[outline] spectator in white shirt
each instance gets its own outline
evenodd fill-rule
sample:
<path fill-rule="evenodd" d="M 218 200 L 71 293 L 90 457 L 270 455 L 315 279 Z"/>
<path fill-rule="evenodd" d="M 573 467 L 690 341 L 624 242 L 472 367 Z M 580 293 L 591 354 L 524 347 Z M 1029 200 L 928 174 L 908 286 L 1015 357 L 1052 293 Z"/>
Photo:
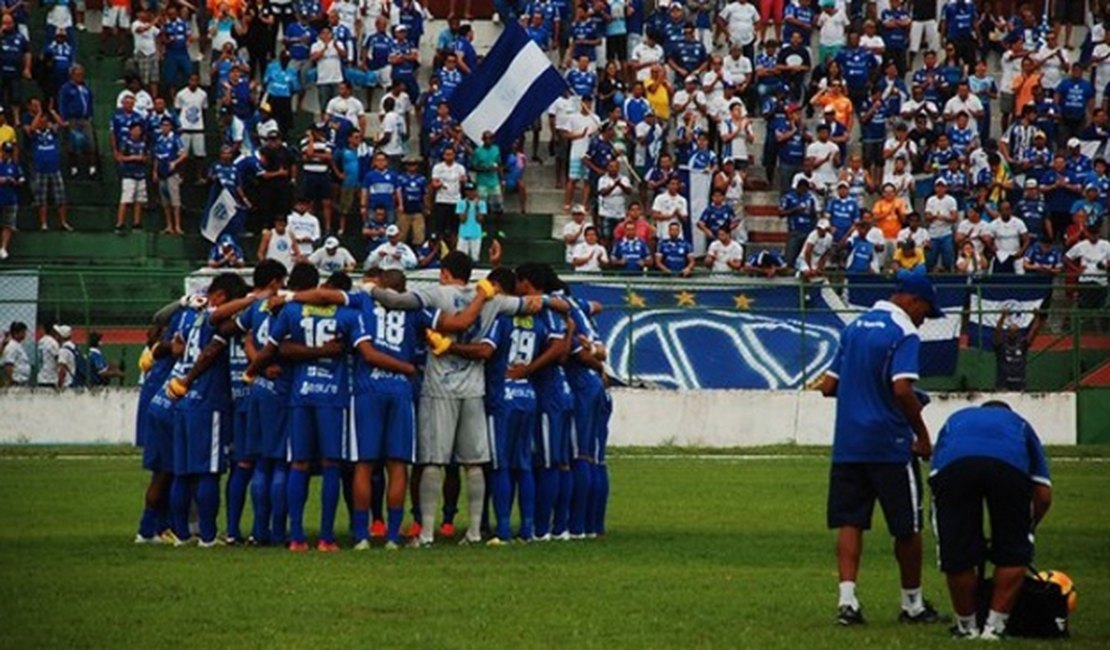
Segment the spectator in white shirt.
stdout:
<path fill-rule="evenodd" d="M 320 225 L 318 218 L 310 212 L 311 202 L 301 197 L 296 203 L 294 209 L 287 218 L 286 227 L 297 247 L 299 256 L 306 258 L 312 254 L 316 244 L 322 236 Z"/>
<path fill-rule="evenodd" d="M 157 86 L 160 80 L 160 60 L 157 38 L 161 31 L 157 25 L 151 18 L 150 11 L 140 10 L 130 29 L 133 35 L 133 49 L 134 61 L 140 79 L 143 85 L 150 89 L 152 94 L 157 94 Z"/>
<path fill-rule="evenodd" d="M 352 95 L 353 90 L 350 82 L 344 81 L 338 85 L 338 95 L 330 100 L 326 106 L 325 111 L 329 115 L 345 119 L 351 126 L 365 133 L 366 128 L 366 121 L 365 108 L 362 101 Z"/>
<path fill-rule="evenodd" d="M 572 220 L 565 224 L 563 230 L 563 240 L 566 247 L 565 254 L 565 260 L 567 264 L 572 264 L 574 251 L 581 244 L 585 242 L 585 232 L 591 226 L 586 220 L 586 211 L 583 205 L 577 204 L 573 206 L 571 213 Z"/>
<path fill-rule="evenodd" d="M 817 221 L 815 229 L 808 234 L 803 245 L 802 252 L 795 263 L 799 276 L 805 280 L 809 280 L 823 275 L 829 258 L 829 254 L 834 246 L 835 240 L 831 232 L 832 228 L 829 219 L 822 218 Z"/>
<path fill-rule="evenodd" d="M 36 385 L 44 387 L 56 387 L 58 378 L 58 358 L 60 347 L 61 332 L 69 333 L 69 328 L 63 325 L 55 326 L 48 322 L 44 326 L 44 331 L 37 344 L 38 352 L 38 374 L 36 380 Z"/>
<path fill-rule="evenodd" d="M 572 262 L 575 272 L 599 272 L 609 263 L 609 257 L 605 247 L 598 243 L 598 235 L 596 227 L 588 226 L 585 233 L 585 241 L 575 247 Z"/>
<path fill-rule="evenodd" d="M 656 225 L 657 238 L 663 238 L 667 231 L 668 225 L 672 222 L 677 222 L 682 226 L 689 218 L 688 201 L 679 193 L 680 181 L 677 177 L 673 177 L 668 182 L 666 191 L 656 196 L 652 204 L 652 218 Z"/>
<path fill-rule="evenodd" d="M 959 113 L 965 113 L 971 118 L 968 125 L 974 133 L 978 133 L 978 121 L 983 116 L 984 108 L 979 97 L 970 93 L 968 80 L 959 81 L 956 94 L 945 103 L 943 113 L 944 121 L 954 123 Z"/>
<path fill-rule="evenodd" d="M 729 273 L 741 271 L 744 265 L 744 253 L 743 246 L 732 239 L 731 234 L 727 228 L 721 228 L 718 232 L 717 239 L 710 244 L 708 248 L 705 262 L 707 267 L 714 273 Z"/>
<path fill-rule="evenodd" d="M 647 30 L 642 41 L 633 47 L 630 56 L 629 65 L 636 75 L 638 81 L 644 82 L 649 79 L 652 66 L 663 61 L 664 57 L 664 50 L 655 40 L 651 30 Z"/>
<path fill-rule="evenodd" d="M 1041 75 L 1040 85 L 1049 96 L 1053 95 L 1056 87 L 1063 79 L 1067 70 L 1071 68 L 1071 61 L 1066 48 L 1059 46 L 1057 33 L 1050 29 L 1045 36 L 1045 44 L 1032 55 L 1033 61 L 1039 64 Z"/>
<path fill-rule="evenodd" d="M 365 268 L 378 268 L 382 270 L 406 270 L 415 268 L 417 264 L 417 259 L 413 250 L 405 243 L 401 241 L 399 228 L 395 225 L 390 225 L 386 229 L 387 242 L 381 244 L 368 255 L 365 264 Z"/>
<path fill-rule="evenodd" d="M 432 216 L 433 230 L 447 235 L 448 245 L 454 247 L 454 238 L 457 234 L 458 222 L 455 212 L 458 201 L 462 198 L 462 187 L 467 179 L 466 167 L 456 161 L 456 152 L 451 146 L 443 151 L 443 160 L 432 167 L 430 188 L 434 195 Z"/>
<path fill-rule="evenodd" d="M 31 365 L 30 360 L 24 345 L 27 336 L 28 328 L 26 324 L 15 320 L 10 325 L 6 341 L 2 341 L 2 351 L 0 351 L 0 386 L 26 386 L 30 383 Z"/>
<path fill-rule="evenodd" d="M 1078 306 L 1083 309 L 1101 309 L 1106 306 L 1108 281 L 1107 270 L 1110 265 L 1110 242 L 1101 239 L 1097 229 L 1087 229 L 1087 238 L 1079 241 L 1067 251 L 1066 256 L 1072 271 L 1079 274 L 1078 278 L 1081 288 L 1078 298 Z"/>
<path fill-rule="evenodd" d="M 723 32 L 727 35 L 730 45 L 741 48 L 749 58 L 754 56 L 753 46 L 756 38 L 756 26 L 760 20 L 759 12 L 756 6 L 748 0 L 731 0 L 717 15 L 716 19 L 718 32 Z"/>
<path fill-rule="evenodd" d="M 316 84 L 319 106 L 326 106 L 337 93 L 339 84 L 343 79 L 342 62 L 348 58 L 344 45 L 334 38 L 330 26 L 325 25 L 320 30 L 310 49 L 310 61 L 315 64 L 317 76 Z"/>
<path fill-rule="evenodd" d="M 615 159 L 608 161 L 605 175 L 599 177 L 597 190 L 598 196 L 598 214 L 602 221 L 603 238 L 611 239 L 613 230 L 616 224 L 625 217 L 628 198 L 633 192 L 634 188 L 629 178 L 621 174 L 619 161 Z"/>
<path fill-rule="evenodd" d="M 1023 273 L 1021 262 L 1030 240 L 1027 228 L 1023 220 L 1012 217 L 1012 207 L 1009 201 L 1004 200 L 999 205 L 999 218 L 991 222 L 983 234 L 989 241 L 994 250 L 994 255 L 991 261 L 991 273 Z"/>
<path fill-rule="evenodd" d="M 57 374 L 55 387 L 61 389 L 73 387 L 77 376 L 77 365 L 80 354 L 71 339 L 71 327 L 63 325 L 59 325 L 54 328 L 62 342 L 58 351 L 56 368 Z"/>
<path fill-rule="evenodd" d="M 924 250 L 928 248 L 931 244 L 931 239 L 926 229 L 921 227 L 921 218 L 919 214 L 915 213 L 910 213 L 907 217 L 907 226 L 901 229 L 896 237 L 896 244 L 900 245 L 907 240 L 913 241 L 916 246 Z"/>
<path fill-rule="evenodd" d="M 309 256 L 308 261 L 318 269 L 322 277 L 326 277 L 336 272 L 343 271 L 350 271 L 354 269 L 356 262 L 354 258 L 346 248 L 341 246 L 339 240 L 333 236 L 326 239 L 322 248 L 315 251 Z"/>
<path fill-rule="evenodd" d="M 968 206 L 966 218 L 957 225 L 955 239 L 956 247 L 962 250 L 965 244 L 971 243 L 976 254 L 981 255 L 984 250 L 984 239 L 988 234 L 988 224 L 982 222 L 980 212 L 976 207 Z"/>
<path fill-rule="evenodd" d="M 838 169 L 840 165 L 840 150 L 836 143 L 829 140 L 830 128 L 828 124 L 822 123 L 816 127 L 817 139 L 806 146 L 805 155 L 812 166 L 814 179 L 817 191 L 822 194 L 827 193 L 831 187 L 835 185 L 838 179 Z"/>
<path fill-rule="evenodd" d="M 942 177 L 934 182 L 935 194 L 927 199 L 925 205 L 925 219 L 927 232 L 932 244 L 926 251 L 926 270 L 933 271 L 939 261 L 943 270 L 950 270 L 954 264 L 955 250 L 953 235 L 953 230 L 958 220 L 958 206 L 955 198 L 948 194 L 947 182 Z"/>

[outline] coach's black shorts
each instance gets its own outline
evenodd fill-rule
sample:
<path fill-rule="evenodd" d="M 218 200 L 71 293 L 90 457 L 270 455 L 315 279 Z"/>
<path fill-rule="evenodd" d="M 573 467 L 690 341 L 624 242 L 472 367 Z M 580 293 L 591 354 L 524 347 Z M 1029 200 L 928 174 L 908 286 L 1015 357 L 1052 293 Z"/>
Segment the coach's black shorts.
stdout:
<path fill-rule="evenodd" d="M 934 531 L 938 541 L 940 567 L 944 573 L 956 573 L 980 566 L 987 558 L 996 566 L 1026 566 L 1032 561 L 1033 551 L 1031 510 L 1032 484 L 1028 476 L 1013 466 L 992 458 L 972 457 L 954 462 L 929 479 L 933 497 Z M 984 533 L 984 502 L 989 514 L 991 542 L 988 548 Z"/>
<path fill-rule="evenodd" d="M 899 539 L 921 531 L 922 517 L 921 497 L 922 485 L 917 459 L 904 463 L 834 463 L 831 468 L 827 515 L 828 527 L 833 529 L 848 526 L 869 530 L 874 504 L 878 500 L 891 535 Z"/>

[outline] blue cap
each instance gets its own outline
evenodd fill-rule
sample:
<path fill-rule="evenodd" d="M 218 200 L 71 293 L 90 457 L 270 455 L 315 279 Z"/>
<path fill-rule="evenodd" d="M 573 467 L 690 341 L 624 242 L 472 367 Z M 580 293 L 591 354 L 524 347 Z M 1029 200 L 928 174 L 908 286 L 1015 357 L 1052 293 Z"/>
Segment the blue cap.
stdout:
<path fill-rule="evenodd" d="M 899 271 L 896 275 L 896 285 L 895 292 L 913 295 L 925 301 L 931 307 L 926 318 L 943 318 L 944 314 L 937 304 L 937 295 L 935 289 L 929 279 L 923 274 L 906 271 Z"/>

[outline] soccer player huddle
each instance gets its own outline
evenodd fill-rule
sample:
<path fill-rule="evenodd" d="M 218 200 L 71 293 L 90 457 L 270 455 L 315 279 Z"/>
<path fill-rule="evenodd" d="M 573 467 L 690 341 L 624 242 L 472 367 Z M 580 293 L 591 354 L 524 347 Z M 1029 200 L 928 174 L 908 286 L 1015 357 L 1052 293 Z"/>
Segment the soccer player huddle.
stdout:
<path fill-rule="evenodd" d="M 606 388 L 605 351 L 591 320 L 599 306 L 576 299 L 549 266 L 532 263 L 492 270 L 485 279 L 471 284 L 472 261 L 456 251 L 443 258 L 438 285 L 407 290 L 405 274 L 397 270 L 369 271 L 357 288 L 345 273 L 321 280 L 315 266 L 300 263 L 289 271 L 279 262 L 263 261 L 253 271 L 253 289 L 234 272 L 215 276 L 205 295 L 188 297 L 157 312 L 140 365 L 145 374 L 137 415 L 137 442 L 143 449 L 143 467 L 152 473 L 135 543 L 186 545 L 287 545 L 292 552 L 310 549 L 304 521 L 311 477 L 319 473 L 321 509 L 317 551 L 339 551 L 335 525 L 341 497 L 348 510 L 353 548 L 370 550 L 372 537 L 384 537 L 386 549 L 432 545 L 441 494 L 444 500 L 441 535 L 453 535 L 461 477 L 465 475 L 469 521 L 462 544 L 582 539 L 603 534 L 609 488 L 605 451 L 611 404 Z M 225 493 L 226 539 L 217 539 L 222 474 L 228 473 Z M 241 526 L 248 493 L 254 518 L 248 536 Z M 402 534 L 406 496 L 411 502 L 413 521 Z M 512 528 L 514 503 L 518 512 L 516 534 Z M 490 518 L 497 523 L 484 538 Z"/>

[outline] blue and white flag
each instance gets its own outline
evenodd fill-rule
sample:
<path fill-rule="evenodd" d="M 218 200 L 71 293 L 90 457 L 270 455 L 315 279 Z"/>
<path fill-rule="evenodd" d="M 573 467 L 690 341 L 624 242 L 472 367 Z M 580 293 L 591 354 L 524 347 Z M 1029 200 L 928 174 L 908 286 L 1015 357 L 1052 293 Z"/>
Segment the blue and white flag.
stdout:
<path fill-rule="evenodd" d="M 1052 291 L 1052 276 L 1043 274 L 1027 274 L 1023 275 L 993 275 L 982 278 L 969 297 L 968 346 L 989 349 L 993 349 L 993 335 L 1003 310 L 1008 311 L 1008 318 L 1017 325 L 1022 334 L 1032 325 L 1036 312 Z"/>
<path fill-rule="evenodd" d="M 921 340 L 919 366 L 921 376 L 951 375 L 956 371 L 959 351 L 962 310 L 967 298 L 968 280 L 965 276 L 953 275 L 931 277 L 937 296 L 938 306 L 945 314 L 944 318 L 926 320 L 918 329 Z M 860 311 L 870 309 L 876 301 L 889 298 L 895 285 L 891 279 L 872 275 L 847 276 L 846 304 L 848 308 Z M 846 325 L 855 319 L 855 314 L 841 312 Z"/>
<path fill-rule="evenodd" d="M 230 192 L 225 188 L 221 188 L 220 192 L 209 201 L 201 221 L 201 233 L 204 238 L 215 243 L 231 221 L 237 215 L 239 208 L 238 203 Z"/>
<path fill-rule="evenodd" d="M 473 141 L 481 142 L 482 133 L 489 131 L 495 134 L 495 142 L 506 152 L 515 140 L 526 131 L 567 88 L 567 84 L 544 53 L 516 22 L 507 22 L 499 38 L 476 71 L 466 77 L 451 95 L 448 102 L 452 116 L 459 121 L 465 134 Z"/>

